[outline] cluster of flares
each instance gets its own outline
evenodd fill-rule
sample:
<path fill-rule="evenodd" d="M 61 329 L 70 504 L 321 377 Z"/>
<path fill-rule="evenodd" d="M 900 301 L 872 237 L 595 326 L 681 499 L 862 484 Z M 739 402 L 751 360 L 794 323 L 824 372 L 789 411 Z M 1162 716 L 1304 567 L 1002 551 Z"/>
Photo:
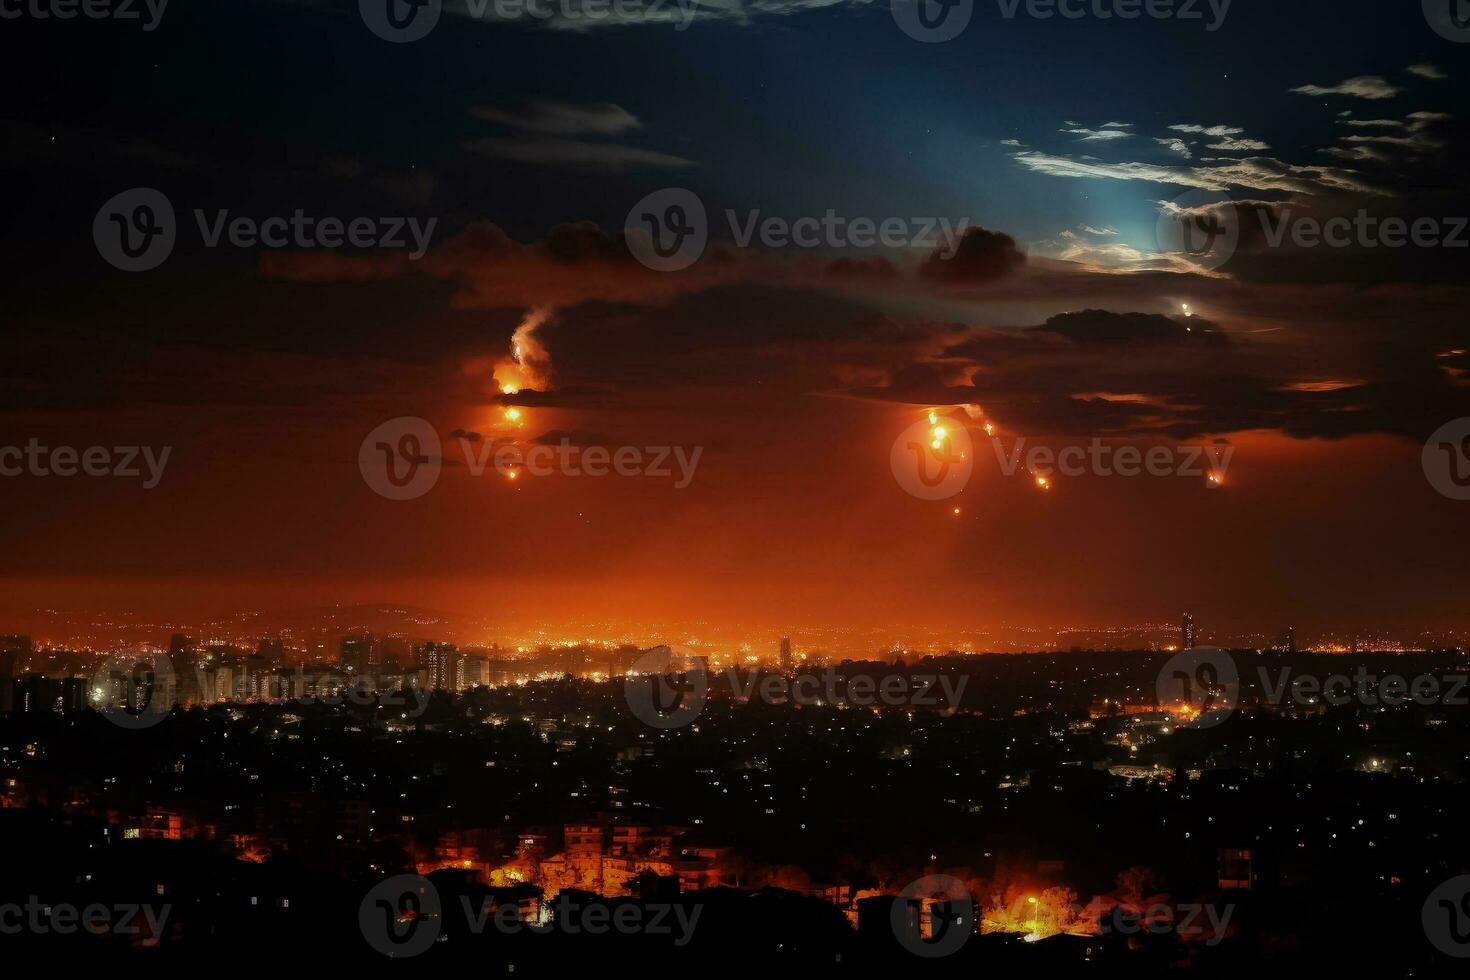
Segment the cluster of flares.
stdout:
<path fill-rule="evenodd" d="M 510 356 L 496 363 L 495 378 L 503 395 L 514 395 L 526 388 L 543 389 L 549 381 L 551 365 L 549 354 L 536 335 L 537 330 L 549 321 L 554 311 L 551 307 L 534 307 L 525 315 L 512 336 Z"/>
<path fill-rule="evenodd" d="M 526 313 L 512 335 L 509 356 L 496 361 L 493 378 L 502 396 L 513 396 L 526 389 L 544 390 L 550 383 L 551 363 L 549 354 L 537 335 L 537 331 L 551 319 L 554 311 L 550 306 L 533 307 Z M 529 419 L 528 412 L 522 407 L 508 406 L 503 409 L 499 425 L 502 432 L 513 440 Z M 506 481 L 517 482 L 522 474 L 519 467 L 512 465 L 499 468 Z"/>

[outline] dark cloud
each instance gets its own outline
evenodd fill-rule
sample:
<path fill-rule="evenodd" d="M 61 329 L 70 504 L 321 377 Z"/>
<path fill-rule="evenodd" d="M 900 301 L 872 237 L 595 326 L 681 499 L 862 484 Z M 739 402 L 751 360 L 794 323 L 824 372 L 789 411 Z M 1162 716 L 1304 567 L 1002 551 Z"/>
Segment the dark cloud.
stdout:
<path fill-rule="evenodd" d="M 1074 313 L 1058 314 L 1036 329 L 1053 333 L 1083 344 L 1119 344 L 1136 343 L 1159 344 L 1224 344 L 1227 340 L 1214 324 L 1200 317 L 1176 318 L 1158 314 L 1129 313 L 1122 314 L 1101 310 L 1090 309 Z"/>
<path fill-rule="evenodd" d="M 485 397 L 489 402 L 575 411 L 645 410 L 676 391 L 703 388 L 768 393 L 769 397 L 820 394 L 929 405 L 974 405 L 1017 432 L 1208 437 L 1256 429 L 1328 439 L 1360 433 L 1421 434 L 1470 409 L 1455 351 L 1470 345 L 1452 311 L 1464 308 L 1464 289 L 1401 281 L 1343 291 L 1331 270 L 1340 257 L 1305 255 L 1295 264 L 1284 249 L 1262 249 L 1256 213 L 1275 213 L 1271 202 L 1242 202 L 1242 246 L 1227 278 L 1163 272 L 1109 273 L 1057 260 L 1030 260 L 1004 233 L 973 228 L 948 260 L 932 255 L 916 265 L 877 256 L 816 257 L 751 249 L 715 249 L 684 274 L 653 274 L 631 258 L 623 241 L 587 223 L 556 226 L 541 242 L 518 243 L 492 224 L 470 226 L 417 263 L 428 277 L 453 282 L 456 309 L 556 307 L 535 332 L 556 385 Z M 1043 311 L 1036 326 L 1004 327 L 984 323 L 987 304 L 1020 304 Z M 943 301 L 936 309 L 972 309 L 971 322 L 916 315 L 914 307 Z M 1198 311 L 1192 318 L 1168 313 L 1183 299 Z M 1324 281 L 1306 275 L 1307 263 L 1319 263 Z M 1074 311 L 1044 316 L 1063 303 Z M 322 266 L 349 260 L 316 258 Z"/>
<path fill-rule="evenodd" d="M 629 130 L 642 128 L 642 122 L 630 112 L 613 103 L 578 104 L 552 100 L 538 100 L 530 103 L 522 110 L 508 110 L 484 106 L 471 107 L 469 115 L 481 120 L 499 123 L 518 129 L 558 136 L 581 134 L 613 135 Z"/>
<path fill-rule="evenodd" d="M 471 152 L 519 163 L 552 165 L 573 169 L 608 171 L 622 171 L 640 168 L 678 169 L 693 166 L 693 161 L 676 155 L 643 148 L 562 138 L 545 137 L 529 138 L 488 137 L 467 142 L 464 146 Z"/>
<path fill-rule="evenodd" d="M 933 281 L 947 283 L 981 283 L 1003 278 L 1025 265 L 1027 257 L 1011 236 L 981 228 L 969 228 L 950 254 L 938 251 L 923 262 L 919 270 L 922 277 Z"/>
<path fill-rule="evenodd" d="M 474 153 L 520 163 L 560 166 L 564 168 L 613 172 L 642 168 L 680 168 L 692 166 L 693 162 L 682 157 L 654 150 L 609 142 L 572 138 L 576 136 L 607 137 L 642 128 L 642 122 L 628 111 L 613 103 L 578 104 L 544 100 L 531 103 L 526 109 L 511 111 L 490 107 L 472 107 L 469 113 L 479 120 L 498 124 L 514 131 L 512 135 L 476 138 L 465 142 L 465 148 Z"/>

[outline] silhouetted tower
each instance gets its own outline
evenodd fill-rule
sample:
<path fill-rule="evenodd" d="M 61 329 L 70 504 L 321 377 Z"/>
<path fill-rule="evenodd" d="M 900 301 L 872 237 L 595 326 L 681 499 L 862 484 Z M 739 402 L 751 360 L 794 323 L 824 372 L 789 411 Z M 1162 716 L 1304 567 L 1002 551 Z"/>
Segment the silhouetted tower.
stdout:
<path fill-rule="evenodd" d="M 339 648 L 341 661 L 344 667 L 350 670 L 357 676 L 363 676 L 370 672 L 372 663 L 373 641 L 372 637 L 367 635 L 349 635 L 341 638 Z"/>

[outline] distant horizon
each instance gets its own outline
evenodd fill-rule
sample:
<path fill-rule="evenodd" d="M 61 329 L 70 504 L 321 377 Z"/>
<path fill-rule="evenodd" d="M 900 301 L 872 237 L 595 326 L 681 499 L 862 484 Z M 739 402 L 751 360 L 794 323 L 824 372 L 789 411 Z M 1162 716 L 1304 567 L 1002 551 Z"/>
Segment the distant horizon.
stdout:
<path fill-rule="evenodd" d="M 369 635 L 376 639 L 401 638 L 414 642 L 444 641 L 472 648 L 499 646 L 512 651 L 580 645 L 653 647 L 667 644 L 736 650 L 761 656 L 775 656 L 781 637 L 790 636 L 797 651 L 859 656 L 897 649 L 931 655 L 950 653 L 1064 653 L 1075 649 L 1119 652 L 1180 649 L 1182 619 L 1100 625 L 1005 624 L 986 626 L 889 625 L 686 621 L 520 620 L 462 614 L 401 603 L 370 602 L 161 618 L 87 608 L 34 610 L 30 614 L 0 613 L 0 635 L 28 635 L 39 648 L 104 650 L 134 643 L 165 648 L 171 635 L 184 633 L 192 642 L 248 645 L 266 639 L 284 639 L 302 649 L 311 641 L 333 647 L 346 636 Z M 1420 628 L 1294 629 L 1297 649 L 1330 652 L 1385 650 L 1465 648 L 1470 638 L 1465 630 Z M 1212 626 L 1208 619 L 1194 615 L 1198 645 L 1242 649 L 1266 649 L 1286 644 L 1286 630 L 1234 630 Z M 96 621 L 97 616 L 116 617 L 116 621 Z M 92 619 L 85 627 L 74 623 L 78 619 Z M 354 617 L 339 622 L 334 614 Z"/>

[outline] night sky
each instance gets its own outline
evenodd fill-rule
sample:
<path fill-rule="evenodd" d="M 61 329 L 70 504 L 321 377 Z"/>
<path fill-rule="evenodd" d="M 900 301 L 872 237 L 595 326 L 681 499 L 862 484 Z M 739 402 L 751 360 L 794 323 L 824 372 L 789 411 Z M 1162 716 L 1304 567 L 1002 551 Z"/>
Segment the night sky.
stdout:
<path fill-rule="evenodd" d="M 173 446 L 167 473 L 154 490 L 123 479 L 4 478 L 0 609 L 20 622 L 37 606 L 124 608 L 159 613 L 386 600 L 517 617 L 954 625 L 1125 623 L 1195 616 L 1237 629 L 1464 629 L 1470 504 L 1435 492 L 1420 463 L 1426 437 L 1470 411 L 1470 248 L 1272 248 L 1258 219 L 1282 214 L 1452 219 L 1470 214 L 1465 160 L 1470 46 L 1440 37 L 1414 1 L 1235 0 L 1217 31 L 1202 21 L 1005 18 L 995 0 L 978 0 L 968 30 L 946 43 L 919 43 L 898 28 L 887 4 L 772 0 L 707 8 L 689 25 L 484 23 L 450 9 L 426 39 L 390 45 L 366 29 L 354 1 L 270 0 L 174 3 L 154 31 L 115 21 L 0 20 L 6 210 L 0 444 Z M 425 418 L 445 439 L 704 448 L 688 488 L 657 478 L 474 477 L 453 451 L 433 492 L 407 502 L 375 495 L 358 469 L 359 445 L 377 425 L 401 415 Z M 1233 448 L 1224 487 L 1189 478 L 1060 477 L 1049 490 L 998 472 L 983 423 L 1003 440 Z M 427 255 L 413 262 L 401 250 L 204 246 L 192 211 L 261 217 L 310 214 L 438 219 Z M 945 218 L 971 231 L 951 258 L 927 248 L 742 248 L 731 237 L 724 211 L 782 217 Z M 91 229 L 103 202 L 135 186 L 162 190 L 179 214 L 178 246 L 157 270 L 123 273 L 100 257 Z M 711 217 L 710 247 L 688 270 L 652 272 L 628 254 L 622 227 L 639 199 L 670 186 L 693 190 Z M 927 502 L 904 492 L 888 466 L 893 439 L 932 411 L 974 435 L 976 475 L 957 498 Z M 1220 269 L 1197 268 L 1158 247 L 1160 211 L 1191 191 L 1236 201 L 1240 247 Z M 507 364 L 518 325 L 525 357 Z"/>

